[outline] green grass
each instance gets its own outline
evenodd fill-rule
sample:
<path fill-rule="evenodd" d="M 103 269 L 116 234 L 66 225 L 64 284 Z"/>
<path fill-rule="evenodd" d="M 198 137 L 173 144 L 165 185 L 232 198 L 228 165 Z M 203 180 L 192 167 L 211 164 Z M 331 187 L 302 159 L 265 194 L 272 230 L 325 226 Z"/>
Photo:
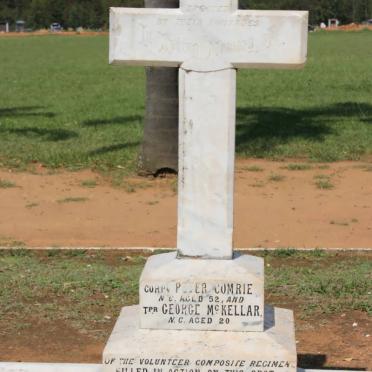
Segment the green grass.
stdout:
<path fill-rule="evenodd" d="M 11 332 L 24 320 L 37 320 L 54 322 L 62 320 L 79 330 L 99 330 L 117 317 L 122 306 L 138 303 L 138 281 L 146 258 L 139 256 L 130 257 L 124 252 L 61 251 L 57 249 L 43 252 L 32 252 L 21 248 L 8 251 L 0 251 L 0 322 L 3 332 Z M 309 252 L 298 252 L 292 249 L 283 249 L 273 252 L 263 252 L 266 264 L 266 293 L 270 303 L 275 305 L 286 304 L 292 308 L 301 309 L 303 316 L 326 313 L 342 312 L 354 309 L 372 313 L 371 295 L 367 295 L 371 290 L 372 257 L 367 255 L 330 254 L 320 250 Z"/>
<path fill-rule="evenodd" d="M 321 164 L 323 165 L 319 165 L 318 168 L 318 169 L 325 170 L 330 169 L 330 166 L 326 164 Z"/>
<path fill-rule="evenodd" d="M 39 206 L 39 204 L 35 202 L 31 202 L 31 203 L 26 204 L 26 208 L 30 208 L 28 209 L 34 208 L 38 206 Z"/>
<path fill-rule="evenodd" d="M 72 203 L 85 202 L 89 200 L 87 197 L 68 197 L 61 199 L 57 200 L 58 203 Z"/>
<path fill-rule="evenodd" d="M 90 37 L 47 37 L 0 38 L 0 78 L 2 88 L 0 92 L 0 165 L 25 168 L 32 162 L 40 162 L 49 167 L 63 167 L 74 169 L 89 167 L 105 170 L 120 166 L 132 172 L 135 167 L 137 150 L 142 138 L 142 120 L 144 108 L 144 68 L 116 68 L 108 65 L 108 38 L 104 36 Z"/>
<path fill-rule="evenodd" d="M 250 172 L 262 172 L 265 170 L 261 167 L 256 165 L 252 165 L 252 166 L 245 167 L 242 169 Z"/>
<path fill-rule="evenodd" d="M 268 157 L 276 159 L 304 157 L 317 161 L 354 160 L 372 152 L 372 71 L 371 67 L 372 49 L 365 47 L 366 43 L 372 44 L 372 31 L 354 33 L 348 32 L 333 33 L 325 32 L 313 33 L 309 35 L 309 56 L 307 65 L 304 70 L 272 71 L 259 71 L 243 70 L 239 71 L 237 121 L 237 153 L 242 156 Z"/>
<path fill-rule="evenodd" d="M 81 182 L 81 186 L 88 188 L 95 188 L 97 186 L 97 182 L 96 180 L 86 179 L 88 180 L 84 180 Z"/>
<path fill-rule="evenodd" d="M 329 190 L 334 188 L 334 184 L 331 181 L 331 176 L 321 174 L 319 175 L 314 176 L 315 184 L 317 187 L 317 188 L 325 190 Z"/>
<path fill-rule="evenodd" d="M 249 185 L 249 186 L 257 188 L 261 188 L 265 186 L 267 184 L 261 180 L 259 180 L 254 183 Z"/>
<path fill-rule="evenodd" d="M 289 164 L 285 167 L 282 168 L 285 169 L 292 171 L 298 171 L 309 170 L 313 168 L 311 164 L 303 163 L 292 163 L 290 164 Z"/>
<path fill-rule="evenodd" d="M 65 167 L 70 169 L 91 168 L 106 170 L 121 168 L 130 174 L 136 168 L 138 151 L 143 136 L 144 94 L 145 78 L 144 69 L 137 67 L 116 67 L 108 65 L 108 40 L 107 36 L 87 37 L 74 37 L 37 36 L 18 38 L 0 38 L 1 57 L 0 62 L 0 166 L 26 168 L 33 162 L 40 162 L 50 168 Z M 366 46 L 372 44 L 372 32 L 361 32 L 313 33 L 309 35 L 309 60 L 305 70 L 240 70 L 238 78 L 237 120 L 236 144 L 238 156 L 280 159 L 289 157 L 325 161 L 345 159 L 356 159 L 372 153 L 372 70 L 370 66 L 372 50 Z"/>
<path fill-rule="evenodd" d="M 273 251 L 267 252 L 269 251 L 265 251 L 265 255 L 268 257 L 270 257 L 270 256 L 283 258 L 286 257 L 292 257 L 296 255 L 297 255 L 297 251 L 295 249 L 291 248 L 280 248 Z"/>
<path fill-rule="evenodd" d="M 19 241 L 13 238 L 14 237 L 4 236 L 0 235 L 0 247 L 25 247 L 25 243 L 21 241 Z M 17 252 L 21 252 L 24 250 L 22 249 L 18 250 L 17 251 Z"/>
<path fill-rule="evenodd" d="M 73 255 L 56 251 L 50 257 L 47 253 L 42 257 L 38 257 L 34 254 L 22 255 L 14 255 L 15 250 L 0 257 L 0 319 L 14 319 L 14 326 L 23 319 L 38 317 L 43 320 L 48 321 L 64 320 L 74 327 L 96 330 L 119 312 L 120 306 L 134 304 L 138 298 L 138 279 L 143 266 L 144 260 L 140 257 L 127 262 L 118 257 L 116 266 L 109 265 L 99 258 L 99 253 L 95 257 L 89 256 L 83 252 L 77 255 Z M 9 280 L 15 280 L 12 284 L 6 282 Z M 3 325 L 9 328 L 9 323 Z"/>
<path fill-rule="evenodd" d="M 353 309 L 358 310 L 365 311 L 372 315 L 372 303 L 370 293 L 371 289 L 372 271 L 372 261 L 363 259 L 362 257 L 355 257 L 335 262 L 326 255 L 315 256 L 317 255 L 308 256 L 302 255 L 309 262 L 306 264 L 297 260 L 297 266 L 283 264 L 275 267 L 268 267 L 266 271 L 266 290 L 273 294 L 273 296 L 289 296 L 288 301 L 294 300 L 303 312 L 302 316 L 312 315 L 324 313 L 337 313 Z M 283 261 L 289 259 L 284 257 Z"/>
<path fill-rule="evenodd" d="M 4 188 L 2 189 L 8 188 L 12 188 L 16 187 L 16 184 L 13 182 L 8 180 L 2 179 L 0 179 L 0 188 Z"/>
<path fill-rule="evenodd" d="M 272 173 L 268 178 L 268 180 L 274 182 L 278 182 L 283 181 L 286 177 L 284 175 L 276 174 L 277 173 Z"/>

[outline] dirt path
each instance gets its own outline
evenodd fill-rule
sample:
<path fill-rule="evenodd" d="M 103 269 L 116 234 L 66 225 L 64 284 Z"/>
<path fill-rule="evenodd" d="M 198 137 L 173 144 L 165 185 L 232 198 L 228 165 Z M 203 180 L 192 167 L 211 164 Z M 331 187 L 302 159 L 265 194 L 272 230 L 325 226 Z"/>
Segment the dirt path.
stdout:
<path fill-rule="evenodd" d="M 112 187 L 108 180 L 90 171 L 49 174 L 41 168 L 36 174 L 10 172 L 6 170 L 0 170 L 0 180 L 13 182 L 16 187 L 0 187 L 0 245 L 11 245 L 19 241 L 29 246 L 73 246 L 174 247 L 176 240 L 176 193 L 174 189 L 175 179 L 131 179 L 122 187 Z M 372 247 L 372 163 L 343 162 L 325 165 L 311 164 L 311 169 L 290 170 L 285 167 L 293 167 L 289 163 L 252 160 L 238 160 L 236 167 L 235 206 L 235 246 L 240 248 L 251 247 L 348 247 L 359 248 Z"/>

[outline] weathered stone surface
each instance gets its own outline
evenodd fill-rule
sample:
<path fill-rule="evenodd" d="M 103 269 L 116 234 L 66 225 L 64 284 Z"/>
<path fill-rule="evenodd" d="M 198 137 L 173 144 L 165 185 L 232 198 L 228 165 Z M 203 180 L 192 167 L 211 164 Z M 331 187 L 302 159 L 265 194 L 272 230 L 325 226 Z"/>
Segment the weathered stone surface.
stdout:
<path fill-rule="evenodd" d="M 100 364 L 74 364 L 52 363 L 14 363 L 0 362 L 0 372 L 103 372 L 103 366 Z M 297 368 L 297 372 L 340 372 L 335 370 L 314 370 Z M 348 370 L 348 372 L 358 372 L 356 371 Z"/>
<path fill-rule="evenodd" d="M 259 332 L 187 331 L 165 330 L 145 330 L 139 328 L 139 306 L 125 307 L 121 313 L 103 353 L 104 372 L 174 372 L 182 370 L 184 372 L 207 372 L 212 370 L 216 372 L 237 371 L 251 372 L 262 370 L 269 370 L 275 372 L 296 372 L 296 347 L 294 335 L 294 325 L 292 311 L 281 309 L 266 308 L 265 321 L 265 332 Z"/>
<path fill-rule="evenodd" d="M 232 258 L 233 196 L 233 176 L 235 145 L 235 126 L 236 68 L 300 67 L 305 63 L 307 52 L 307 32 L 308 12 L 238 10 L 237 0 L 182 0 L 179 9 L 153 9 L 111 8 L 110 23 L 110 62 L 151 66 L 180 66 L 179 185 L 178 233 L 177 247 L 181 255 L 194 257 L 224 259 Z"/>
<path fill-rule="evenodd" d="M 187 70 L 208 72 L 235 67 L 239 68 L 248 67 L 262 68 L 273 67 L 296 67 L 305 63 L 307 50 L 307 31 L 308 13 L 299 11 L 279 11 L 237 10 L 237 2 L 229 0 L 209 1 L 181 1 L 180 9 L 153 9 L 111 8 L 110 19 L 110 62 L 158 66 L 181 66 Z"/>
<path fill-rule="evenodd" d="M 179 158 L 179 167 L 181 171 L 178 185 L 178 220 L 177 247 L 181 255 L 203 258 L 217 258 L 228 259 L 232 257 L 234 175 L 235 143 L 235 114 L 236 70 L 229 69 L 216 72 L 204 73 L 186 71 L 181 68 L 179 74 L 180 105 Z"/>
<path fill-rule="evenodd" d="M 216 260 L 176 259 L 176 253 L 166 253 L 168 254 L 155 255 L 149 258 L 142 273 L 140 281 L 140 323 L 142 328 L 157 329 L 215 330 L 244 331 L 263 331 L 264 295 L 264 263 L 262 258 L 245 255 L 238 256 L 232 260 Z"/>

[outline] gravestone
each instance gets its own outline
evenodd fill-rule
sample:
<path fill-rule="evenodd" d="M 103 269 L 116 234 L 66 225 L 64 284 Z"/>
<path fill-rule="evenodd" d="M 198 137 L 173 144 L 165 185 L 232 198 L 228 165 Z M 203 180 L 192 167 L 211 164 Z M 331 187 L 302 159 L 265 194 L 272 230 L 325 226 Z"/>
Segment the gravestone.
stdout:
<path fill-rule="evenodd" d="M 179 68 L 180 123 L 179 140 L 179 182 L 177 252 L 153 256 L 147 262 L 140 279 L 140 305 L 123 309 L 103 353 L 104 372 L 191 372 L 296 371 L 296 349 L 292 311 L 264 306 L 264 266 L 262 258 L 234 255 L 232 242 L 233 224 L 233 191 L 235 138 L 236 72 L 237 68 L 299 68 L 306 62 L 308 12 L 238 10 L 236 0 L 181 0 L 179 9 L 150 9 L 112 8 L 110 15 L 110 62 L 116 64 L 155 66 L 171 66 Z"/>

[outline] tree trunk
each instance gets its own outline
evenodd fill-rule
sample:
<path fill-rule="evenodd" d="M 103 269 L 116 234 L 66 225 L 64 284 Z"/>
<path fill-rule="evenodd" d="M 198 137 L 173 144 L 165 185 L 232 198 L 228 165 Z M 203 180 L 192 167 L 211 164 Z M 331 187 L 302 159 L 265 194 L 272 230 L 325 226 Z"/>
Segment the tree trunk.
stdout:
<path fill-rule="evenodd" d="M 178 68 L 157 67 L 155 68 L 151 67 L 146 69 L 146 107 L 144 127 L 144 136 L 139 163 L 139 173 L 144 175 L 155 174 L 163 170 L 168 171 L 178 171 Z M 150 8 L 179 8 L 179 0 L 145 0 L 145 7 Z"/>

